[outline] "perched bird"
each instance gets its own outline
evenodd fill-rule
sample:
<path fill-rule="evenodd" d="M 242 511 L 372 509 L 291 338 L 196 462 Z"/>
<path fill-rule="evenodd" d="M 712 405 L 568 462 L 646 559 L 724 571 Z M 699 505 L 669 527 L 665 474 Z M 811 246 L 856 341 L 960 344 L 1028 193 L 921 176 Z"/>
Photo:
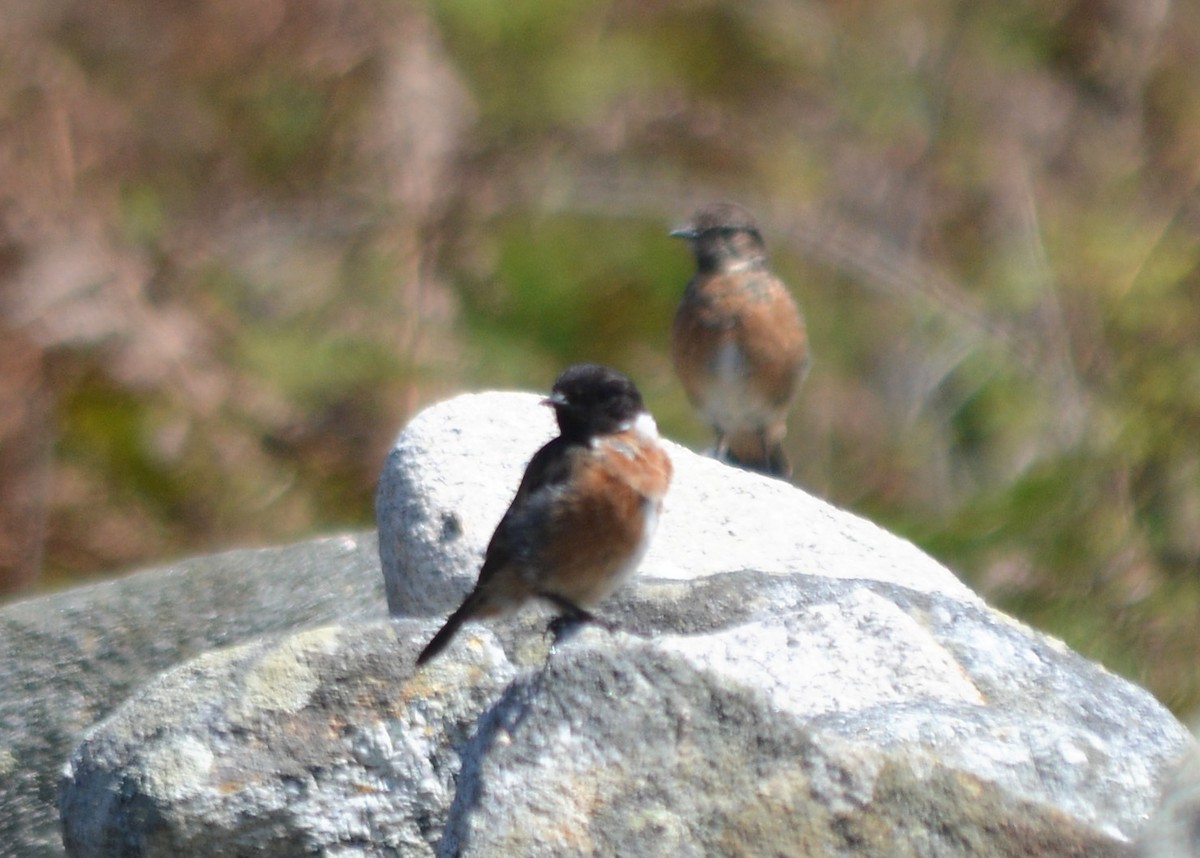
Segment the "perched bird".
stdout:
<path fill-rule="evenodd" d="M 506 614 L 537 597 L 550 603 L 561 612 L 551 628 L 561 628 L 562 621 L 597 621 L 587 609 L 612 594 L 636 571 L 652 536 L 671 477 L 672 465 L 659 439 L 656 426 L 632 380 L 615 370 L 595 364 L 577 364 L 561 373 L 544 403 L 554 408 L 560 434 L 537 451 L 529 463 L 513 500 L 489 542 L 476 585 L 418 656 L 418 666 L 440 654 L 465 620 Z"/>
<path fill-rule="evenodd" d="M 804 320 L 788 289 L 768 268 L 765 244 L 753 217 L 740 206 L 724 203 L 701 208 L 687 225 L 669 233 L 688 240 L 698 266 L 687 286 L 673 321 L 671 343 L 674 368 L 692 405 L 712 427 L 717 435 L 716 457 L 740 466 L 776 476 L 788 477 L 792 470 L 782 447 L 788 409 L 808 368 L 810 358 Z"/>

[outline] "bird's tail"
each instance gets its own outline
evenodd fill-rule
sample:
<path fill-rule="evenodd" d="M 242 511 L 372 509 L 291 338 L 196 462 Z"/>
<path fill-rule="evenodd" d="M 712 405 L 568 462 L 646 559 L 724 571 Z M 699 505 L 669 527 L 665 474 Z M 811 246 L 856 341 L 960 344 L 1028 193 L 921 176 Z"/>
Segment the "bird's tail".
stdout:
<path fill-rule="evenodd" d="M 782 441 L 782 433 L 758 430 L 730 433 L 725 439 L 725 460 L 735 466 L 772 476 L 786 479 L 790 477 L 792 472 L 791 464 L 783 448 Z"/>
<path fill-rule="evenodd" d="M 450 616 L 417 657 L 416 664 L 420 666 L 426 663 L 443 651 L 466 620 L 472 618 L 477 612 L 479 599 L 477 595 L 478 591 L 473 591 Z"/>

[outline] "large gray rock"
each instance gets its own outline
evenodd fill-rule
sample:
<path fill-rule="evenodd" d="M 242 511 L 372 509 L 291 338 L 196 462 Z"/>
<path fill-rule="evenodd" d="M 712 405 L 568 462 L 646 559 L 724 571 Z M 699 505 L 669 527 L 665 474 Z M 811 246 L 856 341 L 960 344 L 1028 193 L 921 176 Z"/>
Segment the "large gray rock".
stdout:
<path fill-rule="evenodd" d="M 670 855 L 745 854 L 875 855 L 1124 855 L 1151 810 L 1161 774 L 1187 745 L 1187 737 L 1147 694 L 982 607 L 878 584 L 741 571 L 689 582 L 639 580 L 608 607 L 628 632 L 586 629 L 547 658 L 539 619 L 530 615 L 472 630 L 463 644 L 418 673 L 412 661 L 434 624 L 412 620 L 322 629 L 209 654 L 161 678 L 92 732 L 71 760 L 62 796 L 71 855 L 217 854 Z"/>
<path fill-rule="evenodd" d="M 133 691 L 165 669 L 212 648 L 259 635 L 345 618 L 383 617 L 384 599 L 373 533 L 323 539 L 279 549 L 238 551 L 185 561 L 108 582 L 7 605 L 0 614 L 0 856 L 62 856 L 63 850 L 56 796 L 63 764 L 88 727 L 108 714 Z"/>
<path fill-rule="evenodd" d="M 543 614 L 530 610 L 502 622 L 468 625 L 447 652 L 425 670 L 413 672 L 414 655 L 475 575 L 481 549 L 515 487 L 524 461 L 551 430 L 532 397 L 492 395 L 456 399 L 418 417 L 399 440 L 381 482 L 379 512 L 392 612 L 438 615 L 332 628 L 212 653 L 165 676 L 89 733 L 70 761 L 61 791 L 66 839 L 74 855 L 194 854 L 689 855 L 728 854 L 883 855 L 1132 855 L 1167 771 L 1193 744 L 1189 734 L 1149 694 L 986 606 L 949 573 L 912 546 L 782 483 L 738 472 L 673 447 L 677 480 L 642 575 L 601 609 L 622 631 L 586 628 L 547 657 Z"/>

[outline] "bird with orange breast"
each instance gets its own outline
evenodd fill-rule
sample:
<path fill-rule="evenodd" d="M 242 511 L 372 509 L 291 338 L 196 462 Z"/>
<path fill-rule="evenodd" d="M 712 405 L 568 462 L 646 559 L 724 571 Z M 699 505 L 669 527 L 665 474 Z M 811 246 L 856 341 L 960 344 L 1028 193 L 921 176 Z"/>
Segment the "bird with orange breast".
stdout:
<path fill-rule="evenodd" d="M 577 364 L 566 369 L 554 383 L 550 396 L 542 403 L 553 407 L 561 434 L 542 447 L 529 462 L 514 498 L 488 544 L 476 585 L 416 658 L 419 666 L 440 654 L 466 620 L 505 615 L 538 598 L 560 611 L 550 628 L 557 633 L 572 624 L 588 621 L 608 625 L 587 610 L 615 592 L 636 570 L 653 536 L 673 469 L 636 385 L 622 373 L 596 364 Z"/>
<path fill-rule="evenodd" d="M 788 410 L 809 367 L 810 357 L 804 319 L 786 286 L 769 269 L 764 240 L 752 215 L 737 205 L 721 203 L 699 209 L 688 224 L 670 233 L 687 240 L 697 263 L 674 318 L 670 337 L 674 369 L 692 405 L 716 432 L 716 457 L 738 466 L 779 477 L 789 477 L 792 469 L 782 446 Z"/>

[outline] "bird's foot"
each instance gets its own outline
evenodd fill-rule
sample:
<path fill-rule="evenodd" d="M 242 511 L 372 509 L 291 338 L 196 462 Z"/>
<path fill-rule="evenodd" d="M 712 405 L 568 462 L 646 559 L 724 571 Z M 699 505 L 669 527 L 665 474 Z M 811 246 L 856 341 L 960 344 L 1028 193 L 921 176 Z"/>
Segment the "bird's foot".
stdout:
<path fill-rule="evenodd" d="M 546 633 L 552 636 L 551 651 L 575 634 L 586 624 L 596 625 L 610 632 L 616 631 L 615 625 L 609 621 L 590 612 L 572 605 L 563 613 L 552 619 L 547 625 Z"/>

